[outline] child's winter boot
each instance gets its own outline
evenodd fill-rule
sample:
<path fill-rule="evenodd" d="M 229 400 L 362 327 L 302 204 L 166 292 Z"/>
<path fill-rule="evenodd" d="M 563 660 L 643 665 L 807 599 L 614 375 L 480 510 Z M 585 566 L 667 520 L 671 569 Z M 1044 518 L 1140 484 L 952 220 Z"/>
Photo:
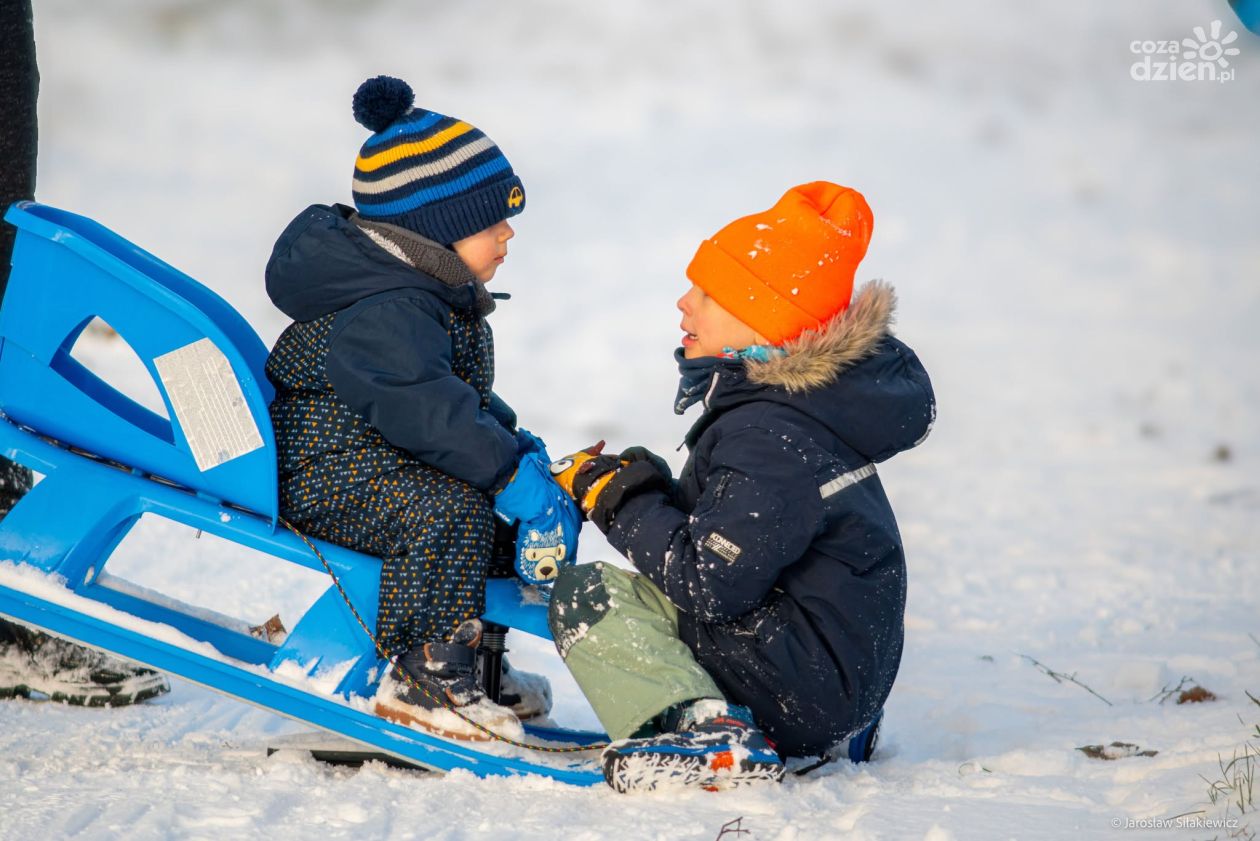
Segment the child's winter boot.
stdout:
<path fill-rule="evenodd" d="M 0 622 L 0 698 L 41 696 L 53 701 L 80 706 L 124 706 L 150 699 L 171 691 L 167 679 L 151 669 L 8 622 Z"/>
<path fill-rule="evenodd" d="M 549 682 L 544 675 L 513 669 L 506 656 L 502 660 L 501 679 L 499 701 L 501 705 L 510 709 L 519 719 L 524 720 L 547 715 L 551 710 L 553 701 L 552 690 Z"/>
<path fill-rule="evenodd" d="M 461 624 L 449 642 L 426 643 L 396 658 L 393 668 L 381 682 L 375 697 L 375 714 L 401 724 L 414 726 L 448 738 L 466 740 L 488 740 L 494 737 L 485 731 L 511 738 L 520 738 L 523 734 L 518 720 L 511 710 L 490 701 L 483 692 L 475 677 L 476 649 L 481 639 L 482 627 L 480 621 L 473 619 Z"/>
<path fill-rule="evenodd" d="M 847 756 L 852 763 L 869 762 L 876 747 L 884 713 L 882 708 L 869 725 L 848 740 L 846 747 Z"/>
<path fill-rule="evenodd" d="M 748 708 L 713 699 L 703 699 L 691 703 L 683 709 L 673 730 L 655 736 L 617 740 L 605 749 L 602 758 L 604 774 L 609 786 L 620 792 L 648 791 L 682 787 L 699 787 L 709 790 L 718 790 L 765 782 L 779 782 L 784 774 L 784 764 L 756 725 Z"/>

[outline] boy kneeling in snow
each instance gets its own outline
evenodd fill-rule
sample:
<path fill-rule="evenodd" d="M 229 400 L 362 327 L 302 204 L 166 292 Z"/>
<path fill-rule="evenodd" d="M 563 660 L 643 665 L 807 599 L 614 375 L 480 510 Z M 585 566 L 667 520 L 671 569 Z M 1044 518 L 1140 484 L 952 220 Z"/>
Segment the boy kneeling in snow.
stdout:
<path fill-rule="evenodd" d="M 609 457 L 592 448 L 551 465 L 560 483 L 640 574 L 601 563 L 562 569 L 551 599 L 550 622 L 559 651 L 613 740 L 602 758 L 607 782 L 621 792 L 682 784 L 714 788 L 782 778 L 782 756 L 828 756 L 857 733 L 867 754 L 900 662 L 906 569 L 899 531 L 873 464 L 922 442 L 936 414 L 930 380 L 913 351 L 888 333 L 895 303 L 893 289 L 875 280 L 852 296 L 854 270 L 866 251 L 874 220 L 860 193 L 823 181 L 792 188 L 771 210 L 734 221 L 701 246 L 687 271 L 693 286 L 679 301 L 685 337 L 677 356 L 682 377 L 675 412 L 702 401 L 705 410 L 685 438 L 691 454 L 677 483 L 662 460 L 640 447 Z"/>

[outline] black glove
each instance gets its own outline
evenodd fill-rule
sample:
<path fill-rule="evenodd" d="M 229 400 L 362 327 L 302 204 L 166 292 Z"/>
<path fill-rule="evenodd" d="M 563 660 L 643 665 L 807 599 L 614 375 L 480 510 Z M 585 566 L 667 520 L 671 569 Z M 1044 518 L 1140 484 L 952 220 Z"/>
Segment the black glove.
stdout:
<path fill-rule="evenodd" d="M 654 467 L 667 479 L 672 479 L 672 472 L 670 466 L 662 457 L 642 446 L 632 446 L 623 451 L 620 455 L 622 461 L 629 463 L 646 461 Z"/>
<path fill-rule="evenodd" d="M 572 478 L 573 497 L 592 506 L 603 492 L 605 485 L 600 480 L 623 467 L 623 462 L 616 456 L 599 454 L 594 456 L 580 464 Z M 581 502 L 578 507 L 584 507 Z M 594 496 L 590 495 L 594 489 Z"/>
<path fill-rule="evenodd" d="M 590 521 L 605 533 L 610 529 L 616 512 L 625 501 L 643 491 L 655 489 L 669 492 L 672 479 L 668 464 L 661 458 L 644 447 L 630 447 L 619 456 L 606 455 L 602 453 L 604 442 L 600 440 L 597 444 L 552 463 L 551 470 L 554 478 L 574 499 Z"/>
<path fill-rule="evenodd" d="M 588 519 L 605 534 L 610 530 L 617 512 L 626 501 L 641 493 L 653 490 L 668 491 L 670 480 L 649 460 L 638 460 L 615 469 L 612 475 L 598 495 L 592 507 L 587 513 Z"/>

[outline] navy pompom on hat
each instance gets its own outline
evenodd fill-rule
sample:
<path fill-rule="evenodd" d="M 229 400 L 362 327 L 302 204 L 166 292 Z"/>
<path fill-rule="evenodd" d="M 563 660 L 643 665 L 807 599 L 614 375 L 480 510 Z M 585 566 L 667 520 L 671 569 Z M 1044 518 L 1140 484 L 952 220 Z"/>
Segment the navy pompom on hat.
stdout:
<path fill-rule="evenodd" d="M 406 81 L 379 75 L 364 82 L 353 96 L 354 119 L 374 133 L 363 145 L 355 165 L 352 199 L 362 217 L 398 225 L 447 246 L 521 212 L 525 205 L 524 187 L 500 149 L 483 132 L 466 122 L 414 106 L 414 94 Z"/>

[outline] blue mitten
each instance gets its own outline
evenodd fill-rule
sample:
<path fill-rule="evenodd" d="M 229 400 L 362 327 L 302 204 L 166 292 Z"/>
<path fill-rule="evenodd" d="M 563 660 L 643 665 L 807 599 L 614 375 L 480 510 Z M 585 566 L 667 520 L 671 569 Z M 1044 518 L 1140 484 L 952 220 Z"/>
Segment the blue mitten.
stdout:
<path fill-rule="evenodd" d="M 515 475 L 495 497 L 495 512 L 506 524 L 519 523 L 515 567 L 521 578 L 532 584 L 544 583 L 555 578 L 561 566 L 568 566 L 575 562 L 581 516 L 573 501 L 552 478 L 545 450 L 534 450 L 522 455 Z"/>

